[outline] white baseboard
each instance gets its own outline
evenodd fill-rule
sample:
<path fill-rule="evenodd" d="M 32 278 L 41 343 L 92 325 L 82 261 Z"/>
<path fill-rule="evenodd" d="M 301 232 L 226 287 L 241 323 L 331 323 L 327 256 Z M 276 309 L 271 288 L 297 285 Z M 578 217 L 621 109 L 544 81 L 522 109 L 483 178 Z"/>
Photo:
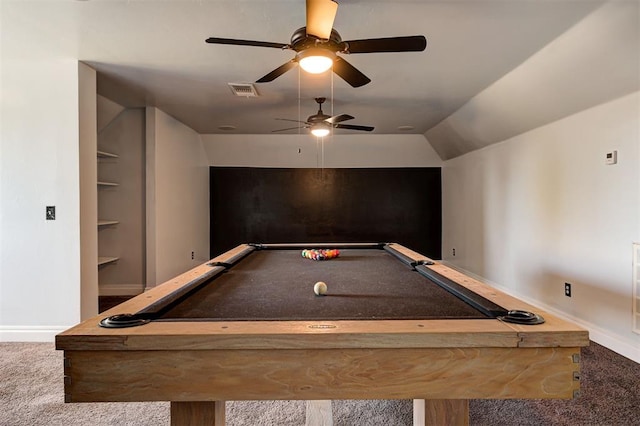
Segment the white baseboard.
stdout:
<path fill-rule="evenodd" d="M 0 326 L 0 342 L 54 342 L 56 335 L 71 327 L 51 326 Z"/>
<path fill-rule="evenodd" d="M 589 330 L 590 338 L 593 341 L 629 359 L 640 364 L 640 348 L 628 343 L 621 336 L 616 335 L 593 324 L 588 323 L 576 318 L 568 317 L 566 318 L 576 323 Z"/>
<path fill-rule="evenodd" d="M 574 323 L 588 330 L 590 340 L 595 342 L 637 363 L 640 363 L 640 346 L 634 344 L 629 342 L 621 336 L 604 329 L 597 325 L 580 318 L 574 317 L 566 313 L 560 311 L 537 300 L 516 293 L 485 278 L 461 268 L 456 265 L 446 261 L 440 262 L 449 267 L 473 278 L 479 281 L 496 288 L 503 292 L 549 312 L 563 319 Z"/>
<path fill-rule="evenodd" d="M 73 324 L 66 326 L 12 326 L 0 325 L 0 342 L 54 342 L 56 335 L 75 325 Z M 142 293 L 144 286 L 141 284 L 125 284 L 123 285 L 103 285 L 99 286 L 99 296 L 133 296 Z"/>
<path fill-rule="evenodd" d="M 134 296 L 142 293 L 144 289 L 144 284 L 99 284 L 99 296 Z"/>

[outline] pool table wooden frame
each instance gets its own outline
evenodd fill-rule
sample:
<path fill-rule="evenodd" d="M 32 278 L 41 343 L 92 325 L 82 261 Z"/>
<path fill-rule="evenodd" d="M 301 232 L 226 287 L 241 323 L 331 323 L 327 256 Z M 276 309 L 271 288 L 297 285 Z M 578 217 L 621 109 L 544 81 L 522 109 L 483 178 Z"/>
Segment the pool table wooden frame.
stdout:
<path fill-rule="evenodd" d="M 547 322 L 537 325 L 518 325 L 491 319 L 418 320 L 156 322 L 129 328 L 101 328 L 99 320 L 114 314 L 136 312 L 208 272 L 210 261 L 56 336 L 56 348 L 64 351 L 65 402 L 134 401 L 171 401 L 171 423 L 175 425 L 202 424 L 224 424 L 224 400 L 413 399 L 415 424 L 468 424 L 468 399 L 546 398 L 569 399 L 578 395 L 580 387 L 580 348 L 589 344 L 588 331 L 532 306 L 436 261 L 430 268 L 505 308 L 531 311 L 542 314 Z M 223 263 L 247 248 L 241 245 L 211 260 Z M 414 261 L 428 259 L 398 244 L 390 245 Z"/>

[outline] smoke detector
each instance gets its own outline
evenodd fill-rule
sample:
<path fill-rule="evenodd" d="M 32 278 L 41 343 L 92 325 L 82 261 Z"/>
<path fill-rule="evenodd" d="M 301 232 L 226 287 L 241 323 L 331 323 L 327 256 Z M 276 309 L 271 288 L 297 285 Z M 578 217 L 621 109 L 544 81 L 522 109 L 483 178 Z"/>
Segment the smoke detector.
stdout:
<path fill-rule="evenodd" d="M 243 97 L 257 97 L 259 96 L 255 87 L 252 83 L 228 83 L 231 90 L 236 96 Z"/>

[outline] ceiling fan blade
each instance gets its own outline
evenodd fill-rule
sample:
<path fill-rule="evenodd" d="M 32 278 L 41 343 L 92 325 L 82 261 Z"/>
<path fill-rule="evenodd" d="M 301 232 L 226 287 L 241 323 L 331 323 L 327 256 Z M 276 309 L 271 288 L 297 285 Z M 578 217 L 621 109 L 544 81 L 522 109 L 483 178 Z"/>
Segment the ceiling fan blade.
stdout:
<path fill-rule="evenodd" d="M 288 71 L 296 65 L 296 61 L 297 60 L 293 59 L 288 62 L 282 65 L 256 81 L 258 83 L 270 82 L 274 80 L 280 76 Z"/>
<path fill-rule="evenodd" d="M 307 126 L 301 126 L 299 127 L 288 128 L 275 130 L 271 131 L 273 132 L 279 132 L 292 130 L 296 130 L 300 129 L 307 128 Z"/>
<path fill-rule="evenodd" d="M 341 57 L 337 57 L 333 65 L 333 71 L 339 76 L 353 87 L 360 87 L 369 83 L 371 80 L 352 65 L 342 58 Z"/>
<path fill-rule="evenodd" d="M 330 37 L 338 7 L 338 3 L 332 0 L 306 0 L 306 30 L 307 34 L 322 39 L 328 40 Z"/>
<path fill-rule="evenodd" d="M 425 36 L 420 35 L 418 36 L 395 37 L 385 38 L 368 39 L 345 41 L 344 43 L 345 53 L 366 53 L 395 52 L 425 51 L 427 43 Z"/>
<path fill-rule="evenodd" d="M 215 44 L 238 45 L 247 46 L 264 47 L 277 48 L 284 49 L 290 46 L 287 44 L 269 42 L 246 40 L 233 39 L 223 38 L 211 37 L 206 39 L 207 43 Z"/>
<path fill-rule="evenodd" d="M 329 118 L 323 121 L 330 123 L 330 124 L 334 124 L 345 121 L 350 120 L 356 118 L 352 116 L 347 114 L 343 114 L 335 116 Z"/>
<path fill-rule="evenodd" d="M 374 127 L 370 126 L 355 125 L 341 124 L 335 124 L 334 127 L 337 128 L 344 129 L 357 130 L 366 131 L 370 131 L 374 130 Z"/>
<path fill-rule="evenodd" d="M 299 123 L 308 124 L 310 124 L 305 121 L 295 120 L 291 119 L 277 118 L 275 118 L 275 120 L 286 121 Z"/>

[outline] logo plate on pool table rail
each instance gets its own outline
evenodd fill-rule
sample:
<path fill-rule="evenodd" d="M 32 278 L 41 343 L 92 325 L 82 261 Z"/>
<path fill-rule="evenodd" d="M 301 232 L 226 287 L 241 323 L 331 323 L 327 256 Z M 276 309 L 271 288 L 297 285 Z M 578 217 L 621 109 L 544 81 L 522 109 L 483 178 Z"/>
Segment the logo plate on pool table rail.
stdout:
<path fill-rule="evenodd" d="M 321 329 L 327 329 L 336 328 L 338 327 L 334 325 L 322 324 L 318 324 L 316 325 L 309 325 L 308 328 Z"/>

